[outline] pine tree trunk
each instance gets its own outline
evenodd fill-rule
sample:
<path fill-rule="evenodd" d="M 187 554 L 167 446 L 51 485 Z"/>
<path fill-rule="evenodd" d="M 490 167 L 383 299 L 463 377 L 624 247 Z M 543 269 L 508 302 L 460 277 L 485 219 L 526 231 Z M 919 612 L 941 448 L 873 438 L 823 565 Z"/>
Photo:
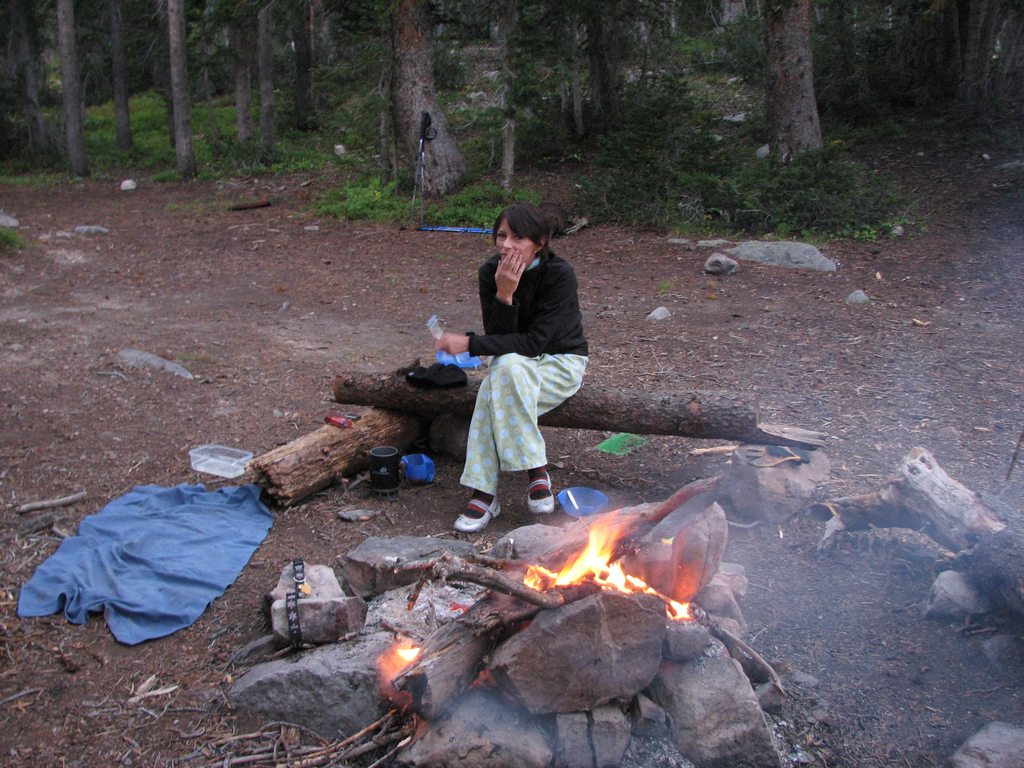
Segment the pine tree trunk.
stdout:
<path fill-rule="evenodd" d="M 29 24 L 25 17 L 23 7 L 18 3 L 11 3 L 10 7 L 11 17 L 11 30 L 14 37 L 13 44 L 17 71 L 20 75 L 20 92 L 27 129 L 29 146 L 32 151 L 46 157 L 61 155 L 61 143 L 54 126 L 47 122 L 40 105 L 39 93 L 44 74 L 40 59 L 28 31 Z"/>
<path fill-rule="evenodd" d="M 619 93 L 621 85 L 620 41 L 616 0 L 603 0 L 592 5 L 586 18 L 587 49 L 588 51 L 591 88 L 594 94 L 597 117 L 601 132 L 606 132 L 617 124 L 619 113 Z"/>
<path fill-rule="evenodd" d="M 309 0 L 297 0 L 294 5 L 291 32 L 295 53 L 295 114 L 296 128 L 301 131 L 312 130 L 315 126 L 312 70 L 313 66 L 312 32 L 311 25 L 311 9 Z"/>
<path fill-rule="evenodd" d="M 766 104 L 766 122 L 773 155 L 780 163 L 787 163 L 795 156 L 803 152 L 820 148 L 822 144 L 821 132 L 814 88 L 811 40 L 811 0 L 770 0 L 766 6 L 765 30 L 768 62 Z"/>
<path fill-rule="evenodd" d="M 233 56 L 236 117 L 236 140 L 240 143 L 250 142 L 255 134 L 252 116 L 252 90 L 251 86 L 253 37 L 252 20 L 247 17 L 242 19 L 232 31 L 232 52 Z"/>
<path fill-rule="evenodd" d="M 197 175 L 193 150 L 191 122 L 191 106 L 187 65 L 186 33 L 185 24 L 185 0 L 168 0 L 168 35 L 172 102 L 174 106 L 174 128 L 176 165 L 179 175 L 184 179 L 189 179 Z"/>
<path fill-rule="evenodd" d="M 58 38 L 62 84 L 63 114 L 65 122 L 65 137 L 69 168 L 74 176 L 87 176 L 89 172 L 85 149 L 82 114 L 82 96 L 76 38 L 76 31 L 74 11 L 74 0 L 57 0 Z"/>
<path fill-rule="evenodd" d="M 466 162 L 450 130 L 439 103 L 434 84 L 433 53 L 433 37 L 425 0 L 399 0 L 391 14 L 392 49 L 394 60 L 394 76 L 392 84 L 394 123 L 407 157 L 411 158 L 414 165 L 418 162 L 421 120 L 423 113 L 429 114 L 434 138 L 425 144 L 423 175 L 423 189 L 425 196 L 440 197 L 457 188 L 467 169 Z"/>
<path fill-rule="evenodd" d="M 260 95 L 259 124 L 262 145 L 267 155 L 273 155 L 275 138 L 274 134 L 275 112 L 273 83 L 272 36 L 272 2 L 264 6 L 258 13 L 258 38 L 257 47 L 259 90 Z"/>
<path fill-rule="evenodd" d="M 155 26 L 155 43 L 153 47 L 152 64 L 152 72 L 154 87 L 163 97 L 166 108 L 166 116 L 168 127 L 168 141 L 170 147 L 175 148 L 175 128 L 174 107 L 170 83 L 170 69 L 168 49 L 169 34 L 168 23 L 167 0 L 155 0 L 155 11 L 153 19 Z"/>
<path fill-rule="evenodd" d="M 500 106 L 504 108 L 507 117 L 502 130 L 502 170 L 500 185 L 503 189 L 511 189 L 515 170 L 516 140 L 516 112 L 513 95 L 515 77 L 513 69 L 511 38 L 516 24 L 517 8 L 517 0 L 505 0 L 501 17 L 500 28 L 502 75 L 502 97 Z"/>
<path fill-rule="evenodd" d="M 127 82 L 127 70 L 124 47 L 123 0 L 109 0 L 111 44 L 112 86 L 118 149 L 129 150 L 133 148 L 133 138 L 130 120 L 130 112 Z"/>

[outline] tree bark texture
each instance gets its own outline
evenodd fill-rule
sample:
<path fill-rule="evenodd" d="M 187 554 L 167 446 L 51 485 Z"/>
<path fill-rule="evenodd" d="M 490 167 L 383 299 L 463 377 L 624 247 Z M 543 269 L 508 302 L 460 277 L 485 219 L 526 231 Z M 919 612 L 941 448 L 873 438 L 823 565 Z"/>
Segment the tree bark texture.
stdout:
<path fill-rule="evenodd" d="M 17 1 L 9 4 L 11 30 L 16 68 L 19 78 L 18 88 L 23 107 L 28 136 L 28 143 L 31 151 L 45 157 L 60 157 L 62 144 L 54 126 L 48 123 L 42 110 L 39 97 L 41 84 L 45 75 L 37 47 L 29 31 L 29 22 L 26 18 L 23 6 Z"/>
<path fill-rule="evenodd" d="M 765 8 L 765 28 L 767 53 L 766 104 L 766 123 L 773 155 L 779 162 L 787 163 L 795 156 L 803 152 L 820 148 L 822 141 L 818 111 L 815 97 L 811 40 L 811 0 L 769 0 Z"/>
<path fill-rule="evenodd" d="M 776 444 L 823 445 L 825 436 L 817 432 L 759 424 L 757 406 L 735 394 L 722 392 L 647 392 L 588 386 L 584 386 L 577 394 L 539 419 L 542 426 L 577 428 L 703 438 L 728 439 Z M 444 414 L 467 417 L 472 414 L 480 382 L 472 381 L 467 386 L 445 389 L 420 389 L 408 384 L 403 370 L 390 374 L 343 373 L 335 378 L 332 391 L 337 402 L 358 405 L 369 405 L 412 413 L 432 418 Z"/>
<path fill-rule="evenodd" d="M 262 145 L 267 154 L 273 154 L 275 141 L 275 115 L 272 48 L 272 2 L 268 2 L 258 13 L 258 27 L 257 58 L 260 100 L 259 111 L 259 126 Z"/>
<path fill-rule="evenodd" d="M 312 130 L 315 126 L 313 84 L 312 10 L 310 0 L 293 0 L 291 34 L 295 52 L 295 77 L 294 96 L 296 128 L 301 131 Z"/>
<path fill-rule="evenodd" d="M 133 138 L 130 120 L 130 112 L 127 82 L 127 69 L 124 45 L 123 0 L 109 0 L 110 29 L 111 33 L 111 72 L 117 142 L 118 149 L 129 150 L 133 147 Z"/>
<path fill-rule="evenodd" d="M 171 87 L 172 100 L 174 107 L 174 127 L 176 166 L 178 172 L 182 179 L 190 179 L 196 175 L 196 167 L 193 149 L 191 121 L 191 102 L 188 77 L 185 17 L 185 0 L 168 0 L 168 31 Z"/>
<path fill-rule="evenodd" d="M 594 97 L 597 122 L 603 132 L 617 124 L 619 113 L 620 90 L 622 82 L 621 59 L 621 35 L 618 14 L 618 0 L 603 0 L 590 5 L 585 18 L 591 87 Z"/>
<path fill-rule="evenodd" d="M 261 486 L 271 499 L 282 506 L 291 505 L 328 486 L 337 479 L 363 470 L 369 465 L 368 454 L 371 449 L 380 445 L 393 445 L 401 450 L 426 434 L 426 425 L 421 418 L 411 415 L 367 408 L 350 428 L 325 426 L 251 460 L 246 469 L 246 479 Z"/>
<path fill-rule="evenodd" d="M 434 83 L 433 48 L 430 18 L 425 0 L 398 0 L 391 15 L 394 68 L 392 87 L 394 122 L 407 157 L 412 158 L 414 164 L 418 161 L 421 117 L 423 112 L 429 113 L 435 137 L 425 145 L 423 180 L 424 196 L 441 197 L 457 188 L 466 172 L 467 165 L 441 109 Z"/>
<path fill-rule="evenodd" d="M 163 98 L 166 106 L 166 115 L 168 130 L 168 142 L 170 147 L 175 148 L 175 123 L 173 99 L 171 93 L 168 42 L 169 37 L 167 0 L 154 0 L 155 12 L 152 17 L 154 28 L 154 42 L 152 56 L 152 75 L 154 86 Z"/>
<path fill-rule="evenodd" d="M 82 94 L 76 36 L 76 28 L 74 10 L 74 0 L 57 0 L 58 43 L 62 86 L 62 98 L 66 148 L 70 172 L 76 176 L 85 176 L 89 175 L 84 138 L 82 114 Z"/>
<path fill-rule="evenodd" d="M 505 0 L 500 19 L 500 33 L 502 76 L 502 96 L 498 104 L 505 110 L 506 120 L 502 129 L 502 168 L 500 185 L 504 190 L 512 187 L 515 170 L 516 150 L 516 112 L 513 94 L 515 80 L 512 51 L 512 38 L 516 23 L 517 13 L 517 0 Z"/>
<path fill-rule="evenodd" d="M 232 46 L 236 116 L 236 142 L 245 144 L 254 138 L 254 126 L 252 116 L 252 84 L 254 31 L 253 19 L 246 15 L 236 21 L 236 25 L 232 30 Z"/>

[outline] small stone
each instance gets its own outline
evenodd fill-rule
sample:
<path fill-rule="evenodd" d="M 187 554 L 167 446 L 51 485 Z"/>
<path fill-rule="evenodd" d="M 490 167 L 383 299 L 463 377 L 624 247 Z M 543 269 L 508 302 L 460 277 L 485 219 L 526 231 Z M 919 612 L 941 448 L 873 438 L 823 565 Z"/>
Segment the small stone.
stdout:
<path fill-rule="evenodd" d="M 121 182 L 120 187 L 120 191 L 129 191 L 137 189 L 137 182 L 131 179 L 126 179 Z"/>
<path fill-rule="evenodd" d="M 14 229 L 20 226 L 19 220 L 14 217 L 4 213 L 0 213 L 0 227 Z"/>
<path fill-rule="evenodd" d="M 74 228 L 75 233 L 81 235 L 90 235 L 109 234 L 109 229 L 105 227 L 96 225 L 79 225 Z"/>
<path fill-rule="evenodd" d="M 370 520 L 380 514 L 380 510 L 360 509 L 346 509 L 337 512 L 337 517 L 342 520 L 349 522 L 365 522 Z"/>
<path fill-rule="evenodd" d="M 867 293 L 861 289 L 857 289 L 849 294 L 846 298 L 845 302 L 852 305 L 863 304 L 868 304 L 871 300 Z"/>
<path fill-rule="evenodd" d="M 766 159 L 770 154 L 770 144 L 764 144 L 755 151 L 755 157 L 758 159 Z"/>
<path fill-rule="evenodd" d="M 666 307 L 662 306 L 655 309 L 646 317 L 646 320 L 651 321 L 659 321 L 667 319 L 671 316 L 671 312 Z"/>
<path fill-rule="evenodd" d="M 736 273 L 739 269 L 739 265 L 736 261 L 725 255 L 720 253 L 714 253 L 705 261 L 704 268 L 704 272 L 715 275 L 730 275 Z"/>
<path fill-rule="evenodd" d="M 347 154 L 347 148 L 342 144 L 338 144 L 334 146 L 334 154 L 339 157 L 341 157 Z"/>

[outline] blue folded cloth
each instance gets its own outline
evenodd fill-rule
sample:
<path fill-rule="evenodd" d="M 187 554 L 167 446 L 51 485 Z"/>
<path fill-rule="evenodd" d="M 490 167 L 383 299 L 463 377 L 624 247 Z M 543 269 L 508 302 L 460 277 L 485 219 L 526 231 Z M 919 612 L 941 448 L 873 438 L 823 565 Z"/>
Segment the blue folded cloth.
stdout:
<path fill-rule="evenodd" d="M 23 617 L 47 616 L 62 610 L 70 623 L 86 623 L 89 613 L 102 611 L 113 636 L 120 642 L 131 645 L 172 633 L 193 623 L 236 578 L 269 531 L 274 519 L 261 500 L 259 486 L 247 485 L 208 491 L 201 485 L 181 485 L 170 488 L 152 485 L 140 486 L 107 504 L 100 512 L 83 519 L 77 536 L 66 538 L 20 590 L 17 613 Z"/>

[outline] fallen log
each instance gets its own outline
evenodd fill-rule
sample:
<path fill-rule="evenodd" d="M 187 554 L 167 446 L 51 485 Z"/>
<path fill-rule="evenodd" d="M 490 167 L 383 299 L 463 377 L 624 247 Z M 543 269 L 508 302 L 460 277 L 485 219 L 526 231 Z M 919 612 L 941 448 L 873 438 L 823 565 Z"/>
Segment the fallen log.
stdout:
<path fill-rule="evenodd" d="M 540 417 L 539 423 L 544 426 L 702 438 L 739 440 L 744 442 L 815 447 L 824 445 L 827 435 L 799 428 L 759 423 L 757 406 L 734 392 L 652 392 L 585 385 L 577 394 L 556 408 Z M 349 372 L 336 376 L 333 383 L 333 396 L 338 403 L 373 406 L 417 414 L 433 418 L 443 414 L 468 417 L 473 413 L 479 381 L 470 381 L 465 388 L 423 389 L 412 386 L 406 380 L 407 368 L 393 373 L 381 374 Z"/>
<path fill-rule="evenodd" d="M 343 428 L 327 425 L 253 459 L 246 466 L 245 481 L 258 484 L 273 501 L 282 506 L 291 505 L 328 486 L 338 478 L 363 470 L 369 465 L 368 453 L 372 448 L 382 445 L 392 445 L 400 449 L 425 436 L 428 425 L 425 420 L 412 414 L 378 409 L 362 409 L 351 427 Z"/>
<path fill-rule="evenodd" d="M 834 545 L 836 536 L 842 531 L 864 529 L 871 527 L 902 527 L 923 531 L 936 541 L 956 553 L 969 547 L 983 534 L 998 533 L 1006 527 L 984 505 L 976 493 L 968 489 L 947 474 L 928 451 L 922 448 L 914 448 L 903 459 L 897 473 L 880 489 L 871 493 L 833 499 L 811 505 L 809 511 L 829 516 L 825 532 L 818 546 L 821 551 Z"/>

